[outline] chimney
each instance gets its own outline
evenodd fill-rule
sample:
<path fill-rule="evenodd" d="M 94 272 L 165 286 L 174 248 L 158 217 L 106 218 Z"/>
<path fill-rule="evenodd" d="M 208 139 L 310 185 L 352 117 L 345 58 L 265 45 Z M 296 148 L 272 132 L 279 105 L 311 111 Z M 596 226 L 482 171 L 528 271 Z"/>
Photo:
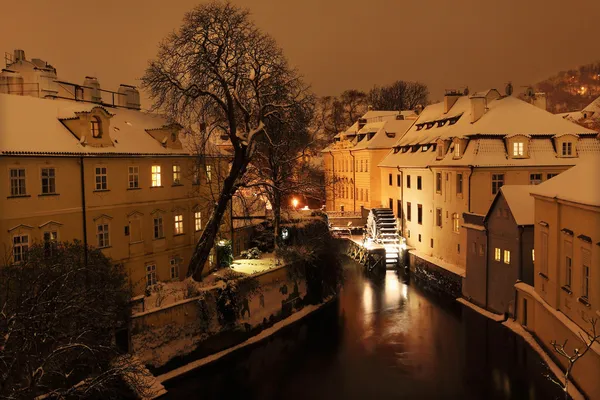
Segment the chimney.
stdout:
<path fill-rule="evenodd" d="M 139 92 L 136 87 L 131 85 L 121 84 L 118 90 L 118 96 L 117 105 L 123 107 L 140 110 L 140 96 Z"/>
<path fill-rule="evenodd" d="M 449 111 L 459 98 L 463 95 L 461 92 L 454 90 L 447 90 L 444 96 L 444 113 L 448 113 Z"/>
<path fill-rule="evenodd" d="M 476 97 L 470 97 L 471 111 L 471 123 L 473 123 L 480 119 L 485 113 L 487 108 L 487 102 L 486 97 L 482 96 Z"/>
<path fill-rule="evenodd" d="M 14 51 L 14 58 L 13 62 L 24 61 L 26 60 L 24 50 L 17 49 L 15 50 Z"/>
<path fill-rule="evenodd" d="M 100 85 L 97 78 L 88 76 L 86 76 L 83 84 L 84 88 L 85 86 L 83 96 L 84 100 L 92 102 L 101 103 L 102 99 L 100 89 Z"/>

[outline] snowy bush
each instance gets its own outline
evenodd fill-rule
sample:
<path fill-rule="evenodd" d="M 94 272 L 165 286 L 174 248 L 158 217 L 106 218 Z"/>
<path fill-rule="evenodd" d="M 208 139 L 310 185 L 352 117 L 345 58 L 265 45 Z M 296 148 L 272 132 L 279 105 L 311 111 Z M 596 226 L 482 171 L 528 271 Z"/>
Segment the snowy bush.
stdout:
<path fill-rule="evenodd" d="M 241 257 L 247 259 L 260 259 L 261 253 L 261 252 L 258 247 L 253 247 L 253 248 L 246 250 L 242 251 L 241 253 Z"/>

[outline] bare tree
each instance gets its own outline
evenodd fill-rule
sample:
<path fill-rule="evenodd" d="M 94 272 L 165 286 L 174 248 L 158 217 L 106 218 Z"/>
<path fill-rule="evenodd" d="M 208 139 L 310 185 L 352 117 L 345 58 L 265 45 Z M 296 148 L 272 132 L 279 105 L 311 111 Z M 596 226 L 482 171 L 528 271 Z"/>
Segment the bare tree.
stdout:
<path fill-rule="evenodd" d="M 26 254 L 27 260 L 17 265 L 9 263 L 0 269 L 0 398 L 13 399 L 31 399 L 37 396 L 47 395 L 52 398 L 123 398 L 124 381 L 141 394 L 148 392 L 141 366 L 117 350 L 114 330 L 126 327 L 130 312 L 129 302 L 130 296 L 127 275 L 123 268 L 112 264 L 99 250 L 89 248 L 86 266 L 83 244 L 76 242 L 51 245 L 34 245 Z"/>
<path fill-rule="evenodd" d="M 308 90 L 296 70 L 290 68 L 281 50 L 271 37 L 259 31 L 250 19 L 248 11 L 226 2 L 213 1 L 197 7 L 187 14 L 180 29 L 170 35 L 162 42 L 156 59 L 151 61 L 143 79 L 144 88 L 148 89 L 154 101 L 154 107 L 164 111 L 191 133 L 201 137 L 203 143 L 209 143 L 212 135 L 224 135 L 232 146 L 231 163 L 228 173 L 222 184 L 210 217 L 198 242 L 188 268 L 188 275 L 200 280 L 203 267 L 214 244 L 218 229 L 229 202 L 238 189 L 245 171 L 255 152 L 257 138 L 261 135 L 269 136 L 265 122 L 284 110 L 305 101 Z"/>
<path fill-rule="evenodd" d="M 417 105 L 421 105 L 426 106 L 429 92 L 426 85 L 418 82 L 408 82 L 399 80 L 389 85 L 381 87 L 374 87 L 368 94 L 369 103 L 374 109 L 381 110 L 414 110 Z"/>
<path fill-rule="evenodd" d="M 340 100 L 345 115 L 347 119 L 348 126 L 355 122 L 367 111 L 368 107 L 368 97 L 366 93 L 355 89 L 343 91 L 340 96 Z"/>
<path fill-rule="evenodd" d="M 575 363 L 585 355 L 595 343 L 600 341 L 600 332 L 597 331 L 597 326 L 598 318 L 592 318 L 589 322 L 591 326 L 591 333 L 585 332 L 585 336 L 580 331 L 579 336 L 584 347 L 582 351 L 577 346 L 570 355 L 566 348 L 568 340 L 565 340 L 561 345 L 555 341 L 552 341 L 551 344 L 555 352 L 562 357 L 566 359 L 567 364 L 564 373 L 564 383 L 549 376 L 550 380 L 561 388 L 564 392 L 565 400 L 569 400 L 568 390 L 571 373 Z"/>

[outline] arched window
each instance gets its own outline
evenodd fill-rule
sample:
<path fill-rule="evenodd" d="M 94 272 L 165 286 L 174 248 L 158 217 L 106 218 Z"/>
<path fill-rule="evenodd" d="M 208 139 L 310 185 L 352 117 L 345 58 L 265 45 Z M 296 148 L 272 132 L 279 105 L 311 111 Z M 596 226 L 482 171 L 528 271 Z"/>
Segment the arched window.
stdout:
<path fill-rule="evenodd" d="M 90 121 L 90 130 L 93 138 L 99 138 L 102 136 L 101 123 L 100 118 L 96 116 L 93 116 Z"/>

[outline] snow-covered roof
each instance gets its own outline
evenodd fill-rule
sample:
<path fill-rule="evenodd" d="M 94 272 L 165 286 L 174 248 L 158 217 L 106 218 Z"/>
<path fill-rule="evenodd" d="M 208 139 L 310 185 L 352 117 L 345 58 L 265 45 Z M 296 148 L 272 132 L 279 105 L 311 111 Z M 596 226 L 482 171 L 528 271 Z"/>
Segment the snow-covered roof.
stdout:
<path fill-rule="evenodd" d="M 581 157 L 600 153 L 600 142 L 594 136 L 596 132 L 571 122 L 514 97 L 501 97 L 487 101 L 487 110 L 476 122 L 471 122 L 471 96 L 460 96 L 448 111 L 444 114 L 444 103 L 440 102 L 426 107 L 410 129 L 397 142 L 394 147 L 401 148 L 409 146 L 436 144 L 441 140 L 464 138 L 470 139 L 461 156 L 456 158 L 450 148 L 439 160 L 433 146 L 429 146 L 425 152 L 420 148 L 390 152 L 378 166 L 385 167 L 407 166 L 421 167 L 431 165 L 515 166 L 540 165 L 574 165 L 578 160 L 557 157 L 550 138 L 557 135 L 582 135 L 577 142 L 577 154 Z M 508 157 L 504 138 L 522 135 L 529 139 L 529 157 L 517 159 Z M 484 97 L 490 90 L 472 97 Z"/>
<path fill-rule="evenodd" d="M 532 225 L 534 222 L 534 200 L 531 194 L 532 189 L 535 188 L 535 185 L 505 185 L 501 187 L 500 193 L 496 195 L 499 196 L 501 194 L 505 199 L 515 220 L 518 225 Z"/>
<path fill-rule="evenodd" d="M 54 99 L 45 99 L 7 94 L 0 94 L 0 154 L 9 155 L 39 155 L 43 154 L 60 155 L 189 155 L 193 153 L 193 149 L 185 135 L 180 134 L 179 138 L 183 145 L 183 149 L 165 147 L 147 132 L 170 125 L 166 119 L 158 115 L 131 109 L 107 107 L 91 103 Z M 109 134 L 114 146 L 97 147 L 82 144 L 61 121 L 78 117 L 76 113 L 89 112 L 96 107 L 101 107 L 111 115 Z"/>
<path fill-rule="evenodd" d="M 532 190 L 533 195 L 559 199 L 573 202 L 585 205 L 600 207 L 600 155 L 596 155 L 568 170 L 536 186 Z"/>

